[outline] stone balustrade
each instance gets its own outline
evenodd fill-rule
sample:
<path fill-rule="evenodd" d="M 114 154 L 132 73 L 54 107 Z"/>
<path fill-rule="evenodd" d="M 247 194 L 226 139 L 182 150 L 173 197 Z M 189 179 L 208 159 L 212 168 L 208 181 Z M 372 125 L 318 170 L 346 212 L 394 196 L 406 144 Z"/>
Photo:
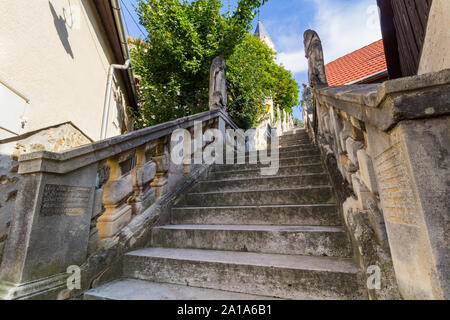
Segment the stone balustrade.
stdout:
<path fill-rule="evenodd" d="M 170 161 L 171 135 L 176 129 L 185 129 L 193 133 L 195 124 L 201 123 L 201 132 L 214 128 L 219 130 L 225 135 L 226 128 L 238 129 L 221 108 L 195 115 L 59 153 L 42 151 L 21 155 L 19 161 L 20 184 L 10 230 L 4 251 L 0 274 L 0 296 L 7 299 L 30 298 L 37 294 L 41 298 L 52 297 L 65 286 L 66 272 L 69 265 L 82 266 L 88 256 L 97 250 L 98 245 L 114 237 L 130 224 L 131 220 L 142 214 L 151 206 L 179 184 L 193 168 L 192 155 L 198 148 L 204 149 L 210 142 L 204 141 L 202 145 L 192 149 L 192 154 L 186 154 L 182 165 L 175 165 Z"/>
<path fill-rule="evenodd" d="M 435 73 L 389 81 L 379 84 L 313 88 L 311 96 L 303 107 L 305 126 L 311 137 L 321 150 L 342 204 L 345 222 L 352 235 L 356 250 L 355 255 L 363 268 L 368 272 L 381 271 L 381 286 L 369 291 L 372 299 L 390 299 L 402 297 L 406 299 L 446 299 L 450 297 L 448 274 L 449 258 L 448 252 L 449 244 L 448 230 L 450 205 L 449 201 L 450 159 L 450 69 Z"/>

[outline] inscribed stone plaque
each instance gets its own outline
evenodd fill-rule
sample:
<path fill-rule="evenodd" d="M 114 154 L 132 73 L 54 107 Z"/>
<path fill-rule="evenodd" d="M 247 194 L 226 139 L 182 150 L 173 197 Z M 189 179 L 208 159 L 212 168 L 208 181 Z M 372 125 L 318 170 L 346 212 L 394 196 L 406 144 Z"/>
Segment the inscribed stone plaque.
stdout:
<path fill-rule="evenodd" d="M 91 188 L 56 185 L 49 184 L 45 186 L 41 206 L 40 215 L 45 216 L 79 215 L 83 215 L 88 212 L 89 202 L 91 194 Z"/>
<path fill-rule="evenodd" d="M 412 182 L 406 167 L 406 162 L 402 153 L 398 138 L 394 135 L 394 145 L 383 153 L 375 158 L 375 167 L 379 180 L 379 190 L 385 213 L 387 220 L 391 222 L 412 225 L 417 225 L 416 217 L 417 207 L 412 188 Z"/>

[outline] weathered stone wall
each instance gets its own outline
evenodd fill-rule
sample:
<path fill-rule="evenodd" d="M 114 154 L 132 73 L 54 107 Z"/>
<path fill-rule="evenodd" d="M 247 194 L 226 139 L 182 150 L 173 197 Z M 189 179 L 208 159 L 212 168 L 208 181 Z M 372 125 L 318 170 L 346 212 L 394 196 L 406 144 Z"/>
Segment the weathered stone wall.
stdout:
<path fill-rule="evenodd" d="M 372 270 L 375 265 L 381 272 L 381 289 L 369 291 L 370 297 L 376 299 L 390 299 L 402 297 L 406 299 L 447 299 L 449 294 L 448 279 L 449 254 L 448 221 L 450 185 L 450 106 L 449 101 L 450 69 L 438 73 L 395 80 L 376 85 L 332 87 L 313 90 L 314 96 L 306 123 L 306 127 L 312 138 L 323 152 L 342 206 L 345 223 L 351 233 L 357 259 L 364 270 Z"/>
<path fill-rule="evenodd" d="M 66 298 L 71 294 L 66 291 L 67 270 L 68 266 L 80 266 L 82 272 L 86 272 L 83 285 L 85 289 L 102 279 L 110 279 L 120 267 L 120 260 L 125 250 L 145 245 L 153 223 L 164 222 L 164 211 L 170 203 L 180 197 L 182 191 L 195 181 L 208 167 L 207 165 L 193 165 L 191 161 L 194 150 L 185 152 L 186 161 L 176 166 L 171 159 L 171 152 L 177 152 L 170 148 L 172 135 L 178 129 L 192 130 L 199 122 L 201 131 L 215 128 L 224 134 L 228 128 L 238 129 L 221 109 L 198 114 L 121 136 L 60 152 L 45 151 L 44 140 L 37 152 L 21 154 L 18 159 L 18 181 L 17 196 L 12 213 L 10 229 L 4 247 L 0 270 L 0 299 Z M 205 140 L 201 146 L 202 150 L 213 142 Z M 58 145 L 64 144 L 62 139 L 56 139 Z"/>
<path fill-rule="evenodd" d="M 381 286 L 379 290 L 369 290 L 369 298 L 374 299 L 400 299 L 394 272 L 383 217 L 381 213 L 377 182 L 374 176 L 370 157 L 367 153 L 367 147 L 364 124 L 345 113 L 325 104 L 316 103 L 317 110 L 318 130 L 314 135 L 311 121 L 306 121 L 306 128 L 321 150 L 325 164 L 329 172 L 341 206 L 344 220 L 351 236 L 355 257 L 364 271 L 369 272 L 371 267 L 376 266 L 381 272 Z"/>
<path fill-rule="evenodd" d="M 0 141 L 0 261 L 1 263 L 2 251 L 6 239 L 12 213 L 14 210 L 15 200 L 17 195 L 20 176 L 17 171 L 19 166 L 18 157 L 22 154 L 45 150 L 55 152 L 59 152 L 90 143 L 92 141 L 70 123 L 64 123 L 64 124 L 13 138 Z"/>

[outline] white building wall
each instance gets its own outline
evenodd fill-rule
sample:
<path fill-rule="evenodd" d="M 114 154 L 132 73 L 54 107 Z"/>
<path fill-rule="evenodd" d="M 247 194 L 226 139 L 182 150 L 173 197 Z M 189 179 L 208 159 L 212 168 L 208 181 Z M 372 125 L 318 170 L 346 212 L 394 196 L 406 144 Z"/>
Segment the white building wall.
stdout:
<path fill-rule="evenodd" d="M 0 113 L 3 117 L 0 121 L 0 138 L 11 136 L 66 122 L 71 121 L 93 140 L 98 140 L 100 136 L 103 108 L 105 96 L 108 68 L 113 61 L 106 36 L 91 0 L 41 0 L 23 1 L 7 0 L 1 2 L 0 19 L 0 83 Z M 108 137 L 121 134 L 122 128 L 113 125 L 114 112 L 111 111 L 108 126 Z M 27 104 L 23 105 L 16 93 L 7 88 L 6 83 L 31 100 Z M 128 103 L 121 93 L 122 99 L 121 114 Z M 24 127 L 19 126 L 22 120 L 26 122 Z M 117 107 L 113 100 L 111 110 Z"/>

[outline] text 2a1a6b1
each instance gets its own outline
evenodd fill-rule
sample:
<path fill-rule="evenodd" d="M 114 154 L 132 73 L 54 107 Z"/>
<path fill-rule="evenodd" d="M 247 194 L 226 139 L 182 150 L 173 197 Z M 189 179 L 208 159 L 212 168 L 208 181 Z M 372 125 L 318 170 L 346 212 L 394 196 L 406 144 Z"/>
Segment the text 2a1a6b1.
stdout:
<path fill-rule="evenodd" d="M 213 315 L 229 316 L 244 315 L 272 315 L 272 309 L 271 305 L 251 305 L 231 304 L 229 305 L 223 304 L 219 307 L 203 306 L 189 306 L 186 304 L 183 306 L 179 306 L 177 312 L 178 315 L 192 315 L 203 316 L 207 318 Z"/>

